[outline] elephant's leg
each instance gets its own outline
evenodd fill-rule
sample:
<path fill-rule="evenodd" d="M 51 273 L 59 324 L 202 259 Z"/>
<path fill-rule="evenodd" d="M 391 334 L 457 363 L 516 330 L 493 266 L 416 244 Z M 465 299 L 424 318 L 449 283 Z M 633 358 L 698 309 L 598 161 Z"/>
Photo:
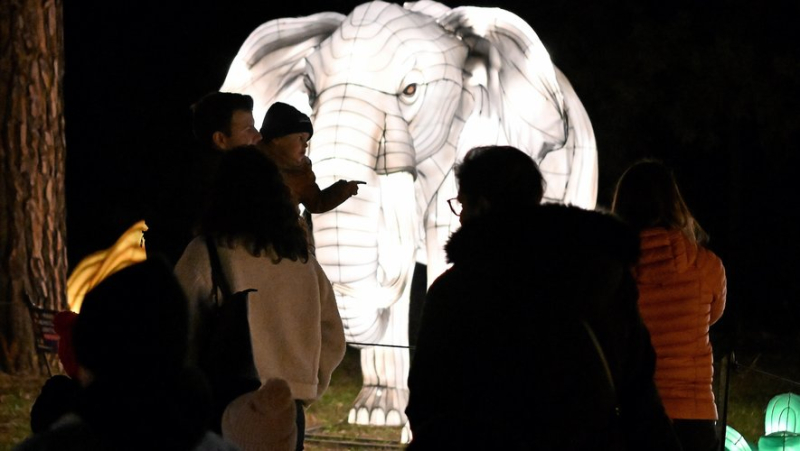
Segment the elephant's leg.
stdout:
<path fill-rule="evenodd" d="M 380 279 L 398 280 L 403 288 L 398 300 L 385 309 L 386 325 L 382 336 L 373 343 L 393 346 L 392 347 L 370 346 L 364 347 L 361 352 L 362 371 L 364 378 L 363 386 L 349 415 L 349 422 L 360 424 L 399 426 L 408 422 L 404 412 L 408 399 L 407 377 L 410 364 L 410 357 L 408 349 L 408 321 L 414 253 L 417 222 L 415 211 L 415 200 L 414 196 L 400 197 L 395 194 L 413 192 L 413 179 L 407 174 L 395 174 L 381 177 L 384 204 L 392 208 L 383 208 L 379 242 L 379 267 Z M 405 260 L 404 264 L 398 266 L 393 260 L 399 258 Z"/>
<path fill-rule="evenodd" d="M 409 352 L 407 348 L 368 346 L 361 349 L 361 364 L 364 381 L 362 388 L 350 412 L 348 419 L 349 423 L 368 425 L 402 426 L 408 421 L 404 412 L 408 399 L 407 375 L 410 363 Z M 383 336 L 376 344 L 398 345 L 400 343 L 408 343 L 408 312 L 410 288 L 409 282 L 403 298 L 391 306 L 388 313 L 389 322 Z"/>
<path fill-rule="evenodd" d="M 361 363 L 364 380 L 362 389 L 350 412 L 348 421 L 354 424 L 399 426 L 408 423 L 404 412 L 408 399 L 407 377 L 410 364 L 410 355 L 408 349 L 381 347 L 364 347 L 361 352 Z M 446 268 L 444 252 L 444 245 L 447 239 L 458 223 L 443 199 L 456 196 L 455 182 L 451 176 L 439 187 L 440 192 L 436 194 L 423 215 L 426 219 L 426 260 L 428 272 L 428 285 Z M 386 327 L 381 338 L 375 343 L 396 345 L 399 343 L 408 344 L 408 325 L 413 272 L 408 274 L 401 298 L 386 311 Z M 411 212 L 414 206 L 406 205 L 406 211 Z M 431 277 L 431 267 L 434 272 Z M 408 436 L 407 430 L 404 437 Z"/>
<path fill-rule="evenodd" d="M 369 182 L 360 189 L 359 195 L 345 203 L 335 210 L 316 217 L 317 257 L 333 283 L 348 342 L 362 343 L 362 367 L 364 386 L 355 403 L 349 419 L 360 424 L 387 425 L 403 425 L 406 421 L 404 411 L 408 398 L 406 382 L 409 364 L 409 350 L 368 346 L 374 344 L 408 346 L 408 307 L 418 227 L 412 174 L 396 173 L 387 175 L 356 174 L 361 179 Z M 315 167 L 321 186 L 331 183 L 333 170 L 327 170 L 331 163 L 324 159 Z M 357 166 L 348 171 L 355 174 Z"/>

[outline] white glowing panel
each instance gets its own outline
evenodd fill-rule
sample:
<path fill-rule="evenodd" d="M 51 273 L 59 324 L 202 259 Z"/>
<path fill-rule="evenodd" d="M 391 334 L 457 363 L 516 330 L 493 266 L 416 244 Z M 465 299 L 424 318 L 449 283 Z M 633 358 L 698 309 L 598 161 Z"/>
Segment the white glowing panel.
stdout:
<path fill-rule="evenodd" d="M 323 188 L 341 178 L 365 181 L 358 194 L 333 211 L 314 216 L 317 256 L 336 289 L 349 342 L 407 346 L 409 282 L 416 260 L 427 264 L 430 283 L 446 268 L 443 246 L 458 223 L 444 201 L 457 194 L 452 168 L 468 150 L 476 145 L 509 144 L 524 150 L 539 163 L 548 182 L 545 200 L 569 203 L 590 209 L 595 207 L 597 179 L 596 147 L 589 118 L 565 76 L 554 67 L 542 43 L 530 26 L 513 13 L 497 8 L 460 7 L 453 9 L 436 2 L 424 1 L 399 5 L 380 2 L 363 3 L 347 16 L 328 12 L 300 18 L 277 19 L 263 24 L 248 37 L 233 62 L 221 91 L 248 93 L 255 99 L 254 115 L 259 124 L 269 106 L 276 101 L 289 103 L 312 116 L 315 132 L 309 148 L 318 182 Z M 409 358 L 407 350 L 384 347 L 362 348 L 363 387 L 349 418 L 359 424 L 404 424 Z"/>

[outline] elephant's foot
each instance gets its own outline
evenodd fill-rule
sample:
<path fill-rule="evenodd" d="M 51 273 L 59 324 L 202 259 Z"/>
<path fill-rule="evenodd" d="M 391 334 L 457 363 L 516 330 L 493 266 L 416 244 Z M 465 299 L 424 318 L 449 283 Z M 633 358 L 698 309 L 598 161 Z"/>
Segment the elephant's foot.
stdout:
<path fill-rule="evenodd" d="M 387 426 L 403 426 L 408 422 L 404 411 L 408 401 L 409 391 L 404 389 L 381 386 L 363 386 L 349 413 L 348 423 L 362 425 Z"/>
<path fill-rule="evenodd" d="M 412 433 L 410 427 L 410 423 L 406 422 L 401 432 L 401 438 L 400 442 L 403 444 L 409 444 L 412 438 Z"/>

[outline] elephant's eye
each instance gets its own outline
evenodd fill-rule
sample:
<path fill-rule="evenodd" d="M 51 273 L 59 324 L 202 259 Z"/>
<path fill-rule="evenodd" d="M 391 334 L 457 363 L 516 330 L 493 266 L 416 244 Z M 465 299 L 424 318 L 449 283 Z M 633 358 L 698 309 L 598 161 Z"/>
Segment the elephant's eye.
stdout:
<path fill-rule="evenodd" d="M 398 96 L 401 103 L 405 105 L 412 105 L 418 102 L 419 98 L 425 94 L 425 80 L 422 73 L 417 70 L 412 70 L 406 74 L 398 85 Z M 414 115 L 409 112 L 405 112 L 406 116 L 410 117 Z"/>
<path fill-rule="evenodd" d="M 310 77 L 307 74 L 304 78 L 304 86 L 308 95 L 309 105 L 313 108 L 314 104 L 316 101 L 316 91 L 313 83 Z"/>

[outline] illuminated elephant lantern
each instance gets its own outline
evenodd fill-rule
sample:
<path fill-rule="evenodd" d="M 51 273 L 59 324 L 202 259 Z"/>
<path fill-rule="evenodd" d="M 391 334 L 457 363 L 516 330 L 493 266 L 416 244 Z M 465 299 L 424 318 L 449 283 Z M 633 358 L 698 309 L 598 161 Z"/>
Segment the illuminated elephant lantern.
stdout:
<path fill-rule="evenodd" d="M 534 31 L 515 14 L 496 8 L 461 7 L 452 9 L 435 2 L 426 1 L 397 5 L 377 1 L 360 5 L 348 16 L 330 12 L 266 22 L 251 33 L 235 57 L 221 91 L 248 93 L 255 98 L 255 122 L 260 123 L 268 107 L 276 100 L 291 104 L 312 116 L 315 131 L 309 150 L 319 185 L 325 187 L 339 179 L 364 180 L 358 194 L 333 211 L 313 217 L 317 258 L 333 283 L 349 342 L 359 343 L 364 384 L 348 419 L 357 424 L 404 425 L 409 357 L 407 347 L 410 282 L 416 261 L 427 264 L 428 282 L 433 281 L 446 267 L 443 245 L 459 224 L 445 202 L 457 193 L 452 167 L 475 145 L 510 144 L 527 152 L 540 164 L 547 181 L 546 199 L 591 208 L 595 206 L 597 170 L 594 135 L 585 111 L 566 78 L 556 69 Z"/>

